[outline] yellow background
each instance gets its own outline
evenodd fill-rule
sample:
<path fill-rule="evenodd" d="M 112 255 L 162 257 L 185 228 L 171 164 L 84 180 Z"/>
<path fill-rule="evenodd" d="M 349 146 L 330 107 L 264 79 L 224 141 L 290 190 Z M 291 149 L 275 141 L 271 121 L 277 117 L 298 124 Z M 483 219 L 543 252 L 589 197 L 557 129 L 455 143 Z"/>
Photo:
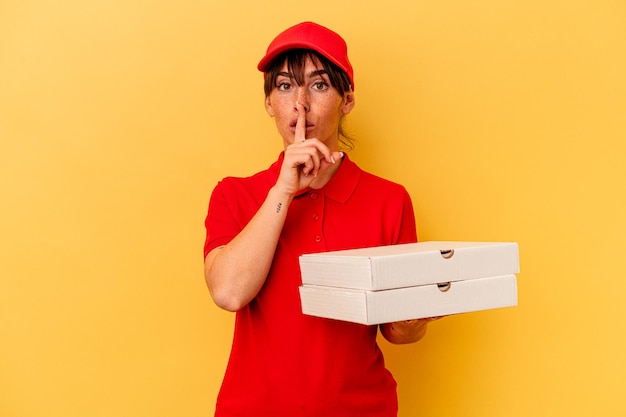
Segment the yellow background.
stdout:
<path fill-rule="evenodd" d="M 519 307 L 449 317 L 432 325 L 423 343 L 397 347 L 381 341 L 389 366 L 399 382 L 400 416 L 626 416 L 625 272 L 626 268 L 626 3 L 622 0 L 335 1 L 291 2 L 160 0 L 62 1 L 0 0 L 0 417 L 168 416 L 211 416 L 230 347 L 233 316 L 214 307 L 202 277 L 203 222 L 209 195 L 217 180 L 226 175 L 247 175 L 264 168 L 275 159 L 282 143 L 263 107 L 262 78 L 254 67 L 274 34 L 301 20 L 315 20 L 340 32 L 347 40 L 355 67 L 357 105 L 346 126 L 359 141 L 352 157 L 365 169 L 405 184 L 413 198 L 421 240 L 475 240 L 520 242 Z"/>

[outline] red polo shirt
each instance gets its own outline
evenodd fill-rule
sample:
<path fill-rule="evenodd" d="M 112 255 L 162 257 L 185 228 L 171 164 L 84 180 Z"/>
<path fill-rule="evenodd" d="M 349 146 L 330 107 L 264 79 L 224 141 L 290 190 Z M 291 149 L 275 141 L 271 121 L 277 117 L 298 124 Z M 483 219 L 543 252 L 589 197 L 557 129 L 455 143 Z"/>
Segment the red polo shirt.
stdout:
<path fill-rule="evenodd" d="M 271 269 L 266 281 L 256 298 L 237 313 L 231 355 L 217 402 L 216 417 L 285 417 L 326 416 L 392 417 L 397 415 L 396 383 L 384 364 L 383 356 L 376 342 L 377 327 L 302 315 L 298 288 L 301 282 L 298 258 L 301 254 L 362 247 L 413 242 L 417 240 L 413 209 L 409 195 L 403 187 L 363 171 L 346 156 L 336 174 L 322 189 L 306 191 L 293 199 L 280 237 Z M 226 178 L 219 182 L 212 194 L 206 219 L 207 237 L 204 250 L 205 255 L 215 247 L 226 244 L 240 232 L 257 211 L 278 177 L 283 158 L 283 154 L 269 169 L 247 178 Z"/>

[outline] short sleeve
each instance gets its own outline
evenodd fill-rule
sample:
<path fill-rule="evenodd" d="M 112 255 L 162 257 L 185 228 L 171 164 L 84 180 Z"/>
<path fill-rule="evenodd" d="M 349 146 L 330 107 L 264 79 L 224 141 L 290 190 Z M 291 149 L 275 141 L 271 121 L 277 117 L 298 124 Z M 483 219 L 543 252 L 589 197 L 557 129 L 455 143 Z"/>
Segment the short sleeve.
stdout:
<path fill-rule="evenodd" d="M 210 199 L 207 216 L 205 220 L 206 236 L 204 247 L 204 258 L 212 250 L 217 247 L 228 244 L 241 230 L 241 227 L 233 216 L 233 210 L 229 207 L 227 195 L 227 185 L 224 181 L 220 181 L 213 191 Z"/>
<path fill-rule="evenodd" d="M 406 190 L 404 190 L 404 194 L 400 219 L 400 223 L 397 229 L 399 232 L 397 239 L 396 244 L 412 243 L 417 242 L 417 235 L 416 224 L 412 202 L 410 196 Z"/>

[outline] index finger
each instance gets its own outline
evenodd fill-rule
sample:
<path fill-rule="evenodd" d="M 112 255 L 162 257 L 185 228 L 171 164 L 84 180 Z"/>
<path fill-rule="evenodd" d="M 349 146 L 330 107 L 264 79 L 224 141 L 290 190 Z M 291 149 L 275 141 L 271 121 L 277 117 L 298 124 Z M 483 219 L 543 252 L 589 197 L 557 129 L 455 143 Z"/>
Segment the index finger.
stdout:
<path fill-rule="evenodd" d="M 295 128 L 295 135 L 294 142 L 304 142 L 306 139 L 306 112 L 303 105 L 296 101 L 296 107 L 298 111 L 298 116 Z"/>

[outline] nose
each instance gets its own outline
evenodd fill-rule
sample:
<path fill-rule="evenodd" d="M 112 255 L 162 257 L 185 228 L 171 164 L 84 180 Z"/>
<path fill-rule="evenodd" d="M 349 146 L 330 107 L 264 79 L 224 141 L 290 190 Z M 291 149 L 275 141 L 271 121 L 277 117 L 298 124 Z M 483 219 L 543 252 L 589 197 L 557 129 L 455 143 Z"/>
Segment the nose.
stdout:
<path fill-rule="evenodd" d="M 310 108 L 309 105 L 308 100 L 308 96 L 306 88 L 302 87 L 299 87 L 296 96 L 296 101 L 294 104 L 294 108 L 297 112 L 298 110 L 298 104 L 302 105 L 304 108 L 305 112 L 308 112 Z"/>

